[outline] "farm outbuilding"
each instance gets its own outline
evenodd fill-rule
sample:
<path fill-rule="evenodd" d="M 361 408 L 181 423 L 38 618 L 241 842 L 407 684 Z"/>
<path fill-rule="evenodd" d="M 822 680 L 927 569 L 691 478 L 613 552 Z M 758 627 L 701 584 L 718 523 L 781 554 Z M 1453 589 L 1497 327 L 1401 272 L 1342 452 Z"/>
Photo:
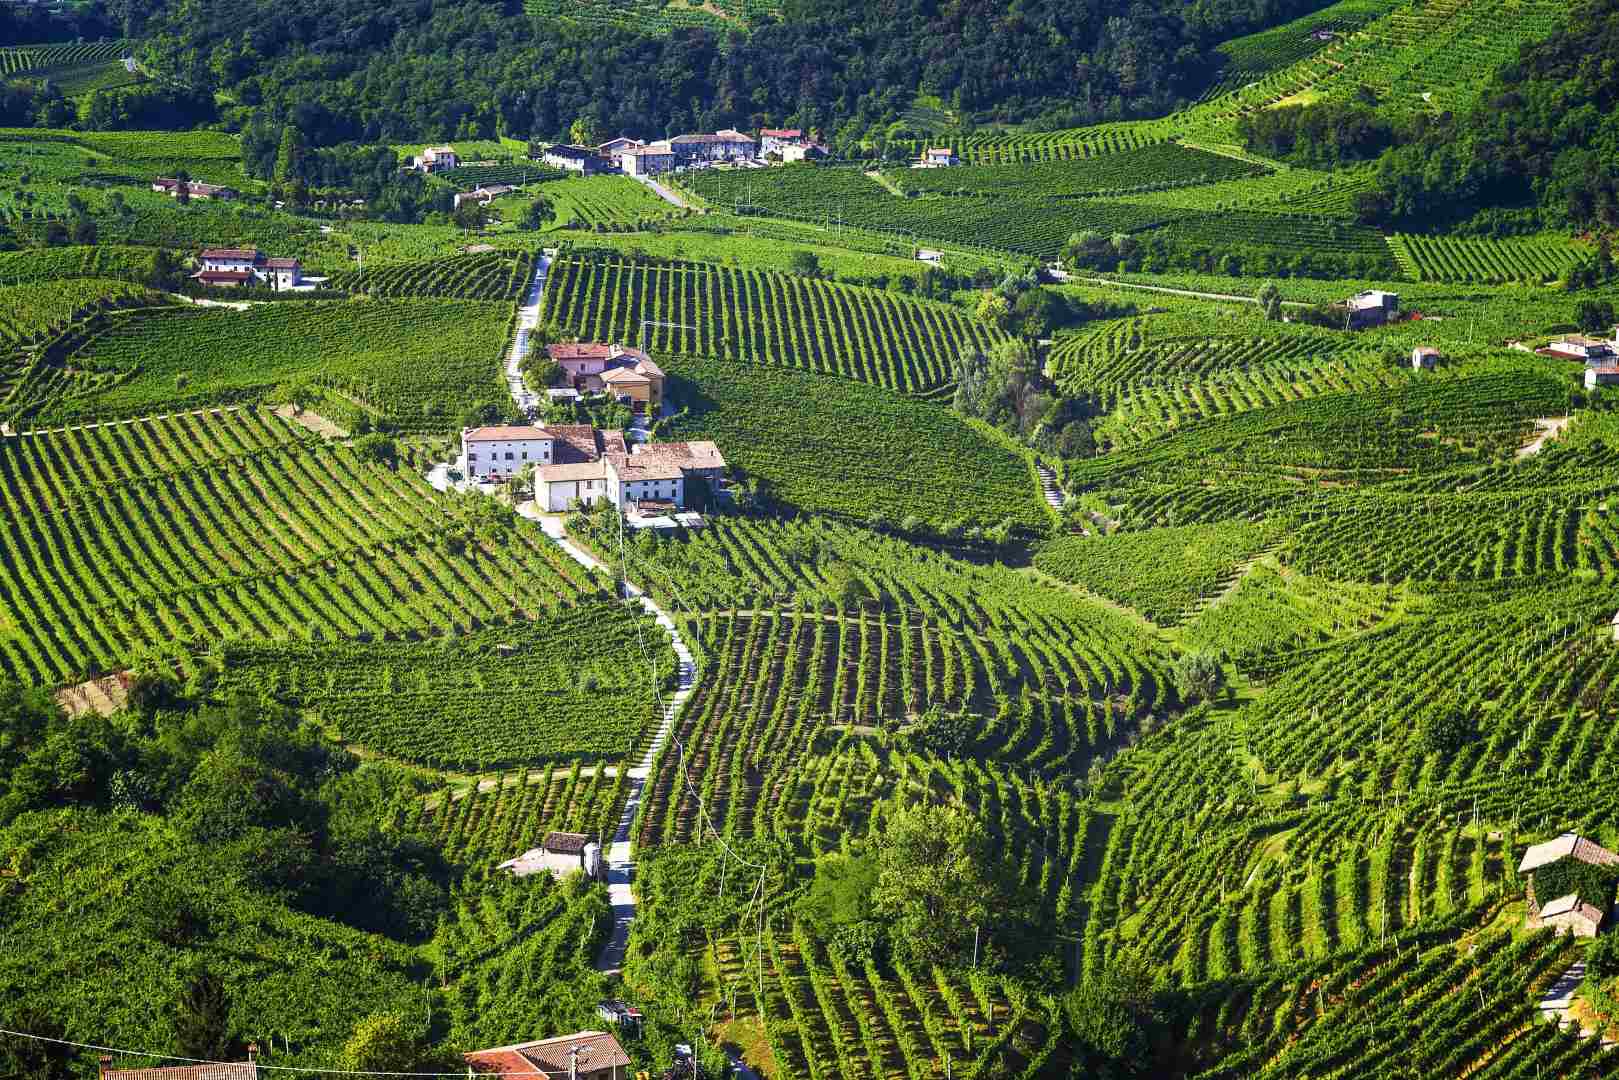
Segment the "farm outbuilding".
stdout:
<path fill-rule="evenodd" d="M 1416 370 L 1433 370 L 1441 358 L 1441 354 L 1438 349 L 1430 346 L 1418 346 L 1412 350 L 1412 367 Z"/>

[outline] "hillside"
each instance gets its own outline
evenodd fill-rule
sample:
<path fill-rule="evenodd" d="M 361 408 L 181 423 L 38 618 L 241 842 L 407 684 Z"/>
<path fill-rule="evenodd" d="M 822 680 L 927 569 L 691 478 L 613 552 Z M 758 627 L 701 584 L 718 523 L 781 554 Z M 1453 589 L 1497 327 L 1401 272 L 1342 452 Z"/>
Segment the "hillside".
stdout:
<path fill-rule="evenodd" d="M 1292 0 L 1142 5 L 826 0 L 160 3 L 0 9 L 0 895 L 0 1077 L 91 1077 L 100 1058 L 196 1080 L 257 1053 L 260 1075 L 450 1076 L 540 1039 L 634 1075 L 821 1080 L 1597 1079 L 1619 1074 L 1619 734 L 1619 293 L 1612 143 L 1619 0 Z M 619 133 L 671 143 L 590 153 Z"/>

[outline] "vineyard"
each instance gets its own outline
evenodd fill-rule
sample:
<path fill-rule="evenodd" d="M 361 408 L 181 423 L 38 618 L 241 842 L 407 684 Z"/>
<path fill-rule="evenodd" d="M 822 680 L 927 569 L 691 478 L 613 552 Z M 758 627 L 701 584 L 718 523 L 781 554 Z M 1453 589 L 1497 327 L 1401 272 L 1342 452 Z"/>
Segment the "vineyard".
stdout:
<path fill-rule="evenodd" d="M 511 311 L 511 304 L 457 300 L 381 300 L 365 302 L 309 302 L 268 304 L 241 311 L 213 308 L 160 309 L 97 316 L 52 343 L 46 354 L 57 365 L 116 377 L 116 385 L 86 397 L 54 403 L 36 413 L 35 422 L 57 423 L 80 420 L 142 416 L 151 411 L 194 403 L 258 401 L 287 381 L 311 381 L 337 387 L 407 430 L 441 430 L 455 426 L 471 407 L 505 398 L 497 373 Z"/>
<path fill-rule="evenodd" d="M 1225 43 L 1217 50 L 1224 60 L 1224 67 L 1217 82 L 1212 85 L 1205 96 L 1210 97 L 1233 91 L 1322 51 L 1339 38 L 1352 34 L 1373 21 L 1390 13 L 1398 4 L 1398 0 L 1340 0 L 1334 4 L 1285 24 Z"/>
<path fill-rule="evenodd" d="M 331 277 L 328 288 L 388 299 L 411 297 L 517 301 L 533 275 L 533 255 L 527 252 L 490 252 L 479 254 L 456 256 L 430 262 L 385 264 L 368 272 L 358 269 Z"/>
<path fill-rule="evenodd" d="M 544 300 L 545 319 L 583 340 L 633 343 L 660 353 L 687 354 L 790 367 L 842 376 L 881 387 L 918 393 L 937 389 L 952 380 L 955 359 L 965 346 L 985 349 L 1003 337 L 950 306 L 790 274 L 732 268 L 716 264 L 628 257 L 603 251 L 587 251 L 559 258 L 548 272 Z M 678 325 L 642 327 L 643 319 Z"/>
<path fill-rule="evenodd" d="M 444 639 L 426 648 L 409 641 L 336 644 L 291 642 L 230 648 L 226 657 L 227 689 L 237 685 L 308 708 L 332 735 L 370 751 L 442 768 L 484 769 L 557 760 L 615 759 L 626 756 L 654 714 L 647 667 L 624 659 L 638 653 L 636 620 L 618 608 L 598 605 L 547 619 L 543 624 L 515 625 Z M 657 635 L 664 652 L 655 657 L 666 674 L 675 665 L 663 635 Z"/>
<path fill-rule="evenodd" d="M 1069 537 L 1054 542 L 1036 555 L 1035 566 L 1057 578 L 1128 605 L 1160 625 L 1173 625 L 1191 612 L 1194 604 L 1233 584 L 1249 559 L 1279 540 L 1276 529 L 1236 522 L 1166 528 L 1101 538 Z"/>
<path fill-rule="evenodd" d="M 665 366 L 674 377 L 669 394 L 685 410 L 669 428 L 673 439 L 711 439 L 724 447 L 727 460 L 764 485 L 763 496 L 802 510 L 830 513 L 862 521 L 883 520 L 902 525 L 908 517 L 930 526 L 988 527 L 1009 519 L 1014 526 L 1037 530 L 1047 519 L 1024 456 L 940 405 L 916 400 L 848 380 L 714 360 L 689 359 Z"/>
<path fill-rule="evenodd" d="M 153 272 L 155 252 L 150 248 L 125 247 L 107 244 L 93 247 L 61 247 L 0 253 L 0 285 L 78 277 L 141 279 Z"/>
<path fill-rule="evenodd" d="M 482 514 L 471 504 L 445 502 L 417 477 L 363 461 L 352 448 L 307 442 L 270 414 L 244 409 L 11 438 L 0 444 L 7 522 L 0 554 L 0 666 L 9 675 L 52 685 L 114 667 L 149 653 L 188 648 L 207 649 L 233 637 L 335 641 L 523 620 L 596 593 L 597 586 L 534 528 Z"/>
<path fill-rule="evenodd" d="M 1475 238 L 1397 234 L 1390 239 L 1394 256 L 1404 270 L 1415 280 L 1486 284 L 1518 282 L 1542 283 L 1558 278 L 1590 257 L 1587 249 L 1566 239 L 1554 237 L 1520 240 L 1499 240 Z"/>
<path fill-rule="evenodd" d="M 928 194 L 997 197 L 1070 197 L 1108 195 L 1155 187 L 1195 185 L 1264 175 L 1268 171 L 1264 166 L 1171 143 L 1157 143 L 1126 151 L 1046 164 L 969 166 L 943 169 L 909 169 L 889 171 L 887 179 L 909 196 Z"/>
<path fill-rule="evenodd" d="M 592 26 L 632 27 L 645 32 L 668 34 L 678 29 L 695 27 L 723 31 L 745 29 L 754 16 L 780 15 L 781 6 L 776 0 L 715 0 L 711 3 L 701 4 L 680 0 L 585 0 L 577 3 L 561 4 L 554 0 L 524 0 L 523 9 L 527 15 L 551 19 L 564 19 Z"/>
<path fill-rule="evenodd" d="M 65 95 L 71 97 L 86 94 L 94 90 L 129 85 L 139 81 L 140 76 L 128 69 L 121 59 L 128 51 L 128 43 L 114 41 L 89 44 L 68 44 L 10 47 L 0 47 L 0 78 L 48 79 Z"/>
<path fill-rule="evenodd" d="M 82 278 L 61 280 L 44 280 L 29 284 L 8 286 L 0 285 L 0 351 L 36 342 L 48 333 L 61 330 L 75 320 L 97 311 L 127 307 L 147 306 L 159 302 L 159 297 L 143 287 L 112 280 Z"/>
<path fill-rule="evenodd" d="M 652 220 L 661 220 L 677 216 L 679 212 L 645 185 L 627 177 L 615 176 L 574 177 L 545 187 L 542 193 L 553 202 L 557 215 L 555 228 L 601 231 L 616 226 L 641 226 Z"/>

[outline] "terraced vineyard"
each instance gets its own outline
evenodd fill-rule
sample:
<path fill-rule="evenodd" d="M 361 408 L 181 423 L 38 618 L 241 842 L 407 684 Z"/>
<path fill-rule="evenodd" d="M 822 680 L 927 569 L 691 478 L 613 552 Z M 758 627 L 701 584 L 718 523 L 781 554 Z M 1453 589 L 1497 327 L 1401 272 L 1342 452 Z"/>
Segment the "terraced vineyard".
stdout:
<path fill-rule="evenodd" d="M 543 194 L 553 201 L 557 214 L 555 228 L 599 230 L 615 226 L 633 226 L 675 216 L 680 212 L 639 181 L 620 176 L 575 177 L 544 187 Z"/>
<path fill-rule="evenodd" d="M 952 379 L 955 360 L 962 348 L 987 348 L 1003 336 L 946 305 L 792 275 L 673 260 L 627 260 L 616 252 L 583 252 L 558 258 L 547 275 L 543 317 L 583 340 L 644 344 L 656 353 L 687 354 L 786 366 L 847 377 L 891 389 L 927 393 Z M 643 319 L 679 325 L 642 327 Z"/>
<path fill-rule="evenodd" d="M 1513 240 L 1397 234 L 1389 239 L 1395 257 L 1410 276 L 1417 280 L 1488 284 L 1498 284 L 1521 281 L 1539 283 L 1555 279 L 1591 257 L 1589 249 L 1567 239 L 1551 237 L 1535 239 Z"/>
<path fill-rule="evenodd" d="M 51 685 L 127 663 L 147 652 L 209 648 L 229 638 L 336 640 L 525 618 L 572 603 L 596 589 L 537 529 L 437 497 L 418 477 L 365 462 L 350 448 L 309 442 L 280 420 L 252 409 L 23 436 L 0 442 L 6 522 L 0 549 L 0 668 L 9 675 Z"/>
<path fill-rule="evenodd" d="M 992 135 L 957 137 L 941 136 L 925 142 L 901 143 L 918 159 L 927 147 L 949 147 L 964 164 L 975 165 L 1069 161 L 1132 150 L 1166 139 L 1168 134 L 1159 134 L 1151 124 L 1118 123 L 1055 132 L 1021 135 Z"/>
<path fill-rule="evenodd" d="M 1129 150 L 1056 163 L 972 166 L 941 169 L 907 169 L 887 171 L 888 181 L 908 194 L 972 195 L 996 198 L 1033 196 L 1038 198 L 1112 195 L 1129 190 L 1178 185 L 1193 185 L 1262 175 L 1268 171 L 1264 166 L 1230 157 L 1169 143 L 1156 143 Z"/>
<path fill-rule="evenodd" d="M 368 272 L 360 269 L 333 276 L 327 287 L 381 298 L 430 297 L 476 300 L 518 300 L 533 275 L 533 255 L 529 252 L 489 252 L 416 263 L 385 264 Z"/>
<path fill-rule="evenodd" d="M 0 76 L 26 75 L 38 72 L 79 66 L 118 59 L 128 47 L 123 41 L 0 47 Z"/>
<path fill-rule="evenodd" d="M 643 31 L 666 34 L 682 28 L 701 27 L 725 31 L 745 28 L 753 16 L 780 15 L 780 4 L 774 0 L 719 0 L 701 5 L 675 0 L 583 0 L 577 3 L 560 4 L 555 0 L 524 0 L 523 11 L 529 15 L 575 21 L 588 25 L 631 27 Z"/>
<path fill-rule="evenodd" d="M 258 305 L 246 311 L 206 308 L 154 310 L 100 317 L 56 340 L 45 355 L 50 364 L 112 377 L 112 385 L 91 395 L 53 402 L 34 415 L 34 422 L 50 423 L 147 415 L 152 411 L 192 404 L 259 400 L 286 381 L 310 381 L 339 388 L 406 430 L 440 430 L 456 422 L 477 404 L 507 400 L 499 362 L 512 309 L 511 303 L 411 299 L 356 302 L 305 302 Z"/>
<path fill-rule="evenodd" d="M 759 494 L 769 502 L 850 519 L 936 529 L 992 528 L 1009 521 L 1015 529 L 1044 529 L 1049 519 L 1023 453 L 962 420 L 944 405 L 921 401 L 846 379 L 716 360 L 685 359 L 666 366 L 674 378 L 668 393 L 676 408 L 687 408 L 669 427 L 670 439 L 712 439 L 722 446 L 728 462 L 759 483 Z"/>

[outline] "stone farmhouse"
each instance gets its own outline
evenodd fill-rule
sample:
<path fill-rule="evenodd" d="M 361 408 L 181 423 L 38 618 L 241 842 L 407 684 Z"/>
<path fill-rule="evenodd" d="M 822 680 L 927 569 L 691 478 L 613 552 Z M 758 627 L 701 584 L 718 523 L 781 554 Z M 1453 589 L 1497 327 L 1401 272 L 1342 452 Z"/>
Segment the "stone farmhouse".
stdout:
<path fill-rule="evenodd" d="M 669 140 L 669 145 L 679 164 L 687 164 L 723 161 L 752 160 L 757 156 L 758 145 L 752 137 L 733 129 L 725 129 L 713 134 L 688 134 L 676 136 Z"/>
<path fill-rule="evenodd" d="M 1611 385 L 1619 385 L 1619 363 L 1608 362 L 1586 366 L 1584 373 L 1584 385 L 1586 389 L 1593 390 L 1600 386 Z"/>
<path fill-rule="evenodd" d="M 655 415 L 661 409 L 665 374 L 643 351 L 612 344 L 590 343 L 567 343 L 547 346 L 547 356 L 559 365 L 575 390 L 583 392 L 606 392 L 629 405 L 636 413 L 647 412 Z"/>
<path fill-rule="evenodd" d="M 563 513 L 576 504 L 589 506 L 604 501 L 621 510 L 636 515 L 685 509 L 693 492 L 692 484 L 703 484 L 717 492 L 725 477 L 726 463 L 716 444 L 708 441 L 625 445 L 620 432 L 605 432 L 601 434 L 603 451 L 591 460 L 580 460 L 570 453 L 570 460 L 540 467 L 535 470 L 535 502 L 543 511 Z"/>
<path fill-rule="evenodd" d="M 543 1077 L 571 1080 L 630 1080 L 630 1059 L 613 1035 L 606 1032 L 587 1031 L 536 1041 L 471 1052 L 463 1055 L 470 1076 L 520 1077 L 534 1080 Z"/>
<path fill-rule="evenodd" d="M 553 463 L 559 436 L 556 431 L 532 425 L 496 425 L 464 429 L 462 433 L 465 474 L 477 480 L 498 482 L 517 475 L 524 465 L 544 465 Z"/>
<path fill-rule="evenodd" d="M 602 850 L 594 838 L 585 834 L 551 831 L 544 836 L 540 845 L 515 858 L 499 864 L 498 868 L 510 870 L 515 876 L 523 877 L 542 872 L 548 872 L 559 879 L 577 871 L 592 879 L 601 879 L 604 873 Z"/>
<path fill-rule="evenodd" d="M 310 290 L 325 282 L 324 278 L 303 278 L 300 260 L 293 258 L 269 258 L 254 248 L 217 248 L 203 250 L 197 257 L 199 269 L 190 277 L 203 285 L 215 287 L 267 287 L 276 291 Z"/>
<path fill-rule="evenodd" d="M 542 159 L 547 166 L 582 175 L 594 175 L 605 171 L 609 167 L 596 150 L 587 147 L 570 144 L 555 144 L 545 149 Z"/>
<path fill-rule="evenodd" d="M 482 206 L 487 206 L 496 198 L 511 193 L 517 189 L 511 185 L 496 184 L 485 186 L 481 185 L 468 192 L 457 192 L 453 197 L 453 207 L 458 210 L 464 203 L 475 202 Z"/>
<path fill-rule="evenodd" d="M 666 141 L 642 146 L 627 147 L 618 151 L 616 157 L 620 169 L 626 176 L 635 177 L 651 176 L 672 171 L 677 161 L 675 153 Z"/>
<path fill-rule="evenodd" d="M 261 1073 L 257 1062 L 259 1047 L 255 1042 L 247 1045 L 247 1060 L 243 1062 L 223 1062 L 120 1069 L 114 1068 L 114 1059 L 110 1056 L 102 1056 L 99 1060 L 98 1080 L 259 1080 Z"/>
<path fill-rule="evenodd" d="M 151 185 L 151 191 L 178 199 L 183 192 L 190 200 L 233 200 L 239 197 L 239 192 L 232 187 L 161 177 L 154 180 Z"/>
<path fill-rule="evenodd" d="M 1597 866 L 1619 867 L 1619 855 L 1575 833 L 1565 833 L 1554 839 L 1528 847 L 1517 870 L 1520 875 L 1529 875 L 1526 896 L 1528 904 L 1528 925 L 1532 928 L 1551 926 L 1558 932 L 1593 938 L 1608 921 L 1610 914 L 1584 901 L 1576 893 L 1550 898 L 1537 898 L 1533 876 L 1535 871 L 1569 859 Z"/>

